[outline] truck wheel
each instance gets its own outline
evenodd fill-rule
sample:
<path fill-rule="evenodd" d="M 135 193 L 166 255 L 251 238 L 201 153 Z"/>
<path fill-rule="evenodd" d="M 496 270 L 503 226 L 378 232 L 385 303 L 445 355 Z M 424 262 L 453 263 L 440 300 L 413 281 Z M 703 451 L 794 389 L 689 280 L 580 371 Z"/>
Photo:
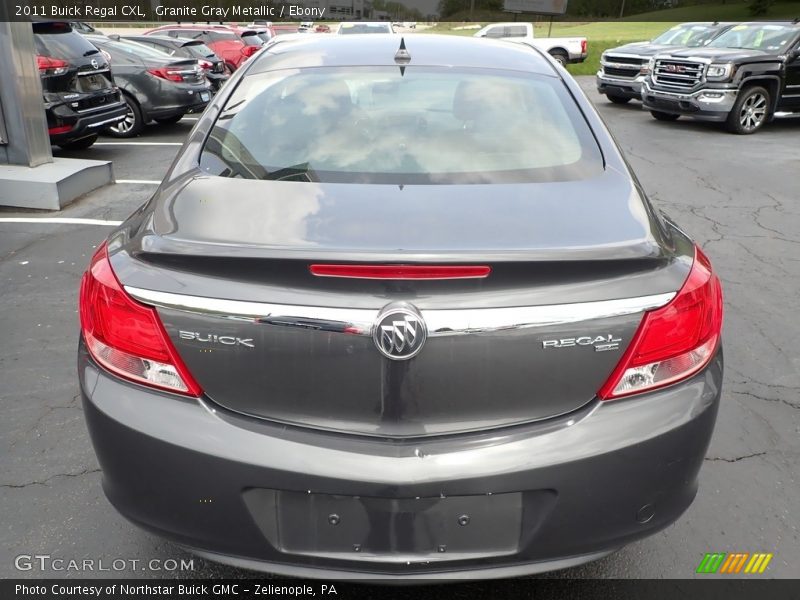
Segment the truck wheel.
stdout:
<path fill-rule="evenodd" d="M 129 138 L 136 137 L 142 131 L 144 124 L 141 110 L 136 101 L 126 95 L 123 94 L 123 100 L 127 106 L 127 113 L 124 120 L 118 122 L 106 129 L 106 133 L 111 136 L 121 138 Z"/>
<path fill-rule="evenodd" d="M 667 113 L 659 111 L 650 111 L 652 116 L 657 120 L 662 121 L 674 121 L 676 120 L 681 116 L 677 114 Z"/>
<path fill-rule="evenodd" d="M 611 94 L 607 94 L 608 100 L 616 104 L 627 104 L 631 99 L 630 97 L 620 96 Z"/>
<path fill-rule="evenodd" d="M 771 103 L 770 92 L 762 86 L 754 86 L 745 89 L 739 95 L 726 121 L 727 128 L 730 132 L 738 134 L 751 134 L 757 131 L 768 121 Z"/>
<path fill-rule="evenodd" d="M 88 148 L 94 144 L 98 140 L 98 135 L 95 134 L 81 139 L 70 142 L 67 142 L 59 144 L 60 147 L 65 150 L 83 150 Z"/>
<path fill-rule="evenodd" d="M 565 67 L 568 63 L 568 56 L 561 51 L 552 51 L 550 53 L 553 59 L 557 61 L 561 65 Z"/>

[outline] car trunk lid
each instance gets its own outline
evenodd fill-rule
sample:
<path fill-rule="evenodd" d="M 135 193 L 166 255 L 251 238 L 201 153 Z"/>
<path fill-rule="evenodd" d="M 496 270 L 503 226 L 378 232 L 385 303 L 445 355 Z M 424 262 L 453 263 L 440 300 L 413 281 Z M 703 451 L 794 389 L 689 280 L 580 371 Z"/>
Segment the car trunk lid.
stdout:
<path fill-rule="evenodd" d="M 629 343 L 645 308 L 664 304 L 679 287 L 689 268 L 624 174 L 606 170 L 602 181 L 492 186 L 492 199 L 486 197 L 489 186 L 405 186 L 294 183 L 195 177 L 168 185 L 152 216 L 112 260 L 116 273 L 133 296 L 156 307 L 174 344 L 211 401 L 233 411 L 286 423 L 358 434 L 401 437 L 454 433 L 540 420 L 567 413 L 591 402 Z M 310 272 L 310 264 L 472 265 L 490 267 L 488 277 L 426 280 L 319 277 Z M 387 357 L 381 335 L 420 343 L 424 329 L 428 336 L 412 358 Z M 606 189 L 602 199 L 589 191 Z M 385 320 L 392 308 L 401 311 Z"/>

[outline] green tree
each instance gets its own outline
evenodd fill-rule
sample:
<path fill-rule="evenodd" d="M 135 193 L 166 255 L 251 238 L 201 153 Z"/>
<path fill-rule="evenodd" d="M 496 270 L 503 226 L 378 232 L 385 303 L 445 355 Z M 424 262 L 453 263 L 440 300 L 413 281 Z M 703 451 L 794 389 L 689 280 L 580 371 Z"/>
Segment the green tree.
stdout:
<path fill-rule="evenodd" d="M 763 16 L 767 14 L 774 0 L 751 0 L 748 8 L 751 15 L 755 17 Z"/>

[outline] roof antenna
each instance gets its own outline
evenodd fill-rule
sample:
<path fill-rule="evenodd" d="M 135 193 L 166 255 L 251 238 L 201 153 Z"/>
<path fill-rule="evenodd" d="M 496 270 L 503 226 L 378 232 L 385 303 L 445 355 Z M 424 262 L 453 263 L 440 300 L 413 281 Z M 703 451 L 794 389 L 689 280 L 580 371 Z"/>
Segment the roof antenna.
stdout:
<path fill-rule="evenodd" d="M 400 46 L 395 55 L 394 60 L 399 66 L 400 69 L 401 77 L 404 76 L 405 66 L 411 61 L 411 57 L 405 45 L 404 38 L 401 38 Z"/>

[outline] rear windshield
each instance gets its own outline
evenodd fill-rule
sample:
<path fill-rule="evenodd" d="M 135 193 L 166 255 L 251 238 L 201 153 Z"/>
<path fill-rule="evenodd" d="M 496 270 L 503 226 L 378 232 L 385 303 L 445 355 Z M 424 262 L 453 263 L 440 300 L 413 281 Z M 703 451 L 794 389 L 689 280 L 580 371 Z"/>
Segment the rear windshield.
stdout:
<path fill-rule="evenodd" d="M 205 58 L 210 57 L 215 53 L 209 47 L 201 42 L 187 42 L 181 46 L 193 57 L 200 58 Z"/>
<path fill-rule="evenodd" d="M 34 24 L 34 36 L 37 54 L 57 58 L 77 58 L 94 55 L 99 52 L 92 44 L 79 34 L 73 31 L 69 25 L 60 23 L 56 24 Z"/>
<path fill-rule="evenodd" d="M 256 32 L 242 32 L 241 37 L 242 41 L 247 45 L 254 46 L 259 46 L 263 45 L 264 41 Z"/>
<path fill-rule="evenodd" d="M 592 177 L 603 171 L 602 155 L 586 121 L 559 78 L 494 70 L 412 67 L 402 70 L 398 67 L 314 68 L 265 72 L 246 77 L 228 100 L 206 142 L 201 155 L 201 168 L 210 174 L 227 177 L 275 180 L 412 184 L 417 183 L 481 183 L 576 180 Z"/>
<path fill-rule="evenodd" d="M 789 43 L 798 33 L 798 28 L 790 26 L 761 24 L 751 24 L 749 25 L 737 25 L 711 42 L 708 47 L 752 49 L 775 53 L 783 52 L 788 49 Z"/>
<path fill-rule="evenodd" d="M 153 48 L 137 42 L 128 40 L 124 41 L 119 41 L 110 39 L 97 43 L 106 49 L 136 56 L 142 58 L 151 58 L 163 60 L 167 52 Z"/>
<path fill-rule="evenodd" d="M 702 25 L 680 25 L 670 29 L 651 41 L 655 44 L 676 45 L 691 47 L 698 47 L 706 45 L 714 36 L 718 29 L 717 27 Z"/>

